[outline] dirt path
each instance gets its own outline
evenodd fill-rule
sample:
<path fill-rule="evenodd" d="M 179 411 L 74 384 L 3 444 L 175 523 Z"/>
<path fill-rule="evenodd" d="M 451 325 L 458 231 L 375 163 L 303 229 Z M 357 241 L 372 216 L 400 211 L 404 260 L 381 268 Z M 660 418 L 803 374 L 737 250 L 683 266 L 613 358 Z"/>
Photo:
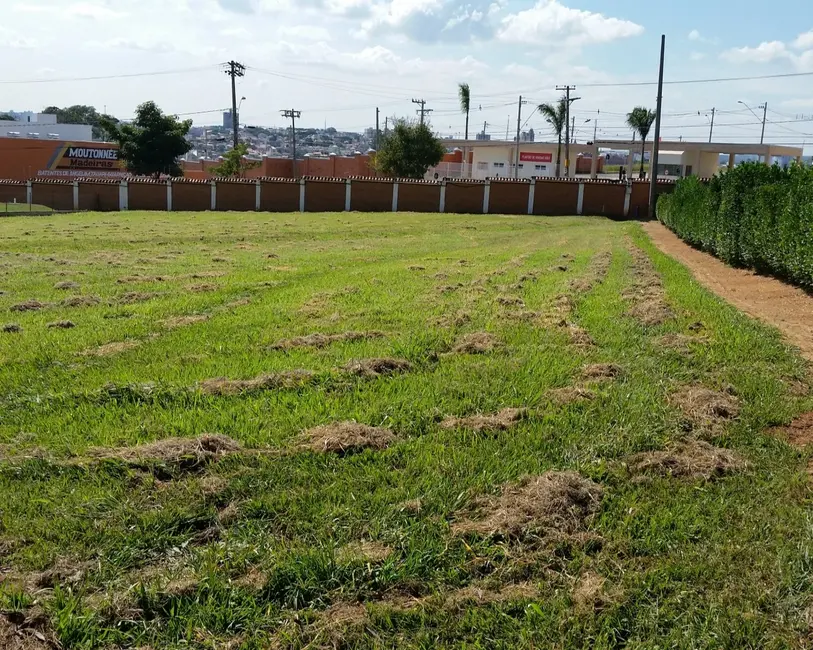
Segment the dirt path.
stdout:
<path fill-rule="evenodd" d="M 778 328 L 790 343 L 798 347 L 805 358 L 813 361 L 813 298 L 802 290 L 770 277 L 758 275 L 751 271 L 730 267 L 709 254 L 697 250 L 686 244 L 659 222 L 648 222 L 641 225 L 658 248 L 689 268 L 697 280 L 707 288 L 745 313 Z"/>

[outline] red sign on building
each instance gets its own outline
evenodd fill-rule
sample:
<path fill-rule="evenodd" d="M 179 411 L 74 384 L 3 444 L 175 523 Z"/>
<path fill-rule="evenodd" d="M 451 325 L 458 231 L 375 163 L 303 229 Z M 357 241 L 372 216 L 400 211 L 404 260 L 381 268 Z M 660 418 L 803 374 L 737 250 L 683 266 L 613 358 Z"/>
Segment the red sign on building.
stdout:
<path fill-rule="evenodd" d="M 551 163 L 553 160 L 553 153 L 542 153 L 520 152 L 520 161 L 523 162 Z"/>

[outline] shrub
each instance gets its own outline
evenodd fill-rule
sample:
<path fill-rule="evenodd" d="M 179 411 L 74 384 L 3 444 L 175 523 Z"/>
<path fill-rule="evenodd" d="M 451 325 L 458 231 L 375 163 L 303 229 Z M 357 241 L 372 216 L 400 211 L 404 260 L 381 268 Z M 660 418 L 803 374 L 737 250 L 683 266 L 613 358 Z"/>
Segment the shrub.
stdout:
<path fill-rule="evenodd" d="M 807 288 L 813 288 L 813 169 L 797 165 L 787 169 L 756 163 L 746 163 L 716 176 L 706 184 L 693 176 L 680 180 L 672 194 L 661 197 L 657 205 L 657 218 L 684 240 L 715 255 L 729 264 L 748 267 L 784 278 Z"/>

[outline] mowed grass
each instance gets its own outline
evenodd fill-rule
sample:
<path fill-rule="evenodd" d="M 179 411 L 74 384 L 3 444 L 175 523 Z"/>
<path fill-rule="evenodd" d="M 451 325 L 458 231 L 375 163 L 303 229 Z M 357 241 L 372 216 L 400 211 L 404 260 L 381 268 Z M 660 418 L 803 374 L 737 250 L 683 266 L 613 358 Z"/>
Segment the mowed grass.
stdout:
<path fill-rule="evenodd" d="M 806 454 L 767 431 L 812 407 L 806 365 L 771 329 L 749 319 L 703 290 L 683 267 L 656 251 L 636 225 L 599 219 L 389 214 L 130 213 L 4 219 L 0 236 L 0 326 L 0 364 L 0 611 L 0 642 L 14 619 L 64 648 L 548 648 L 809 648 L 811 603 L 811 500 Z M 588 517 L 566 508 L 541 521 L 533 518 L 553 504 L 530 502 L 519 530 L 465 531 L 465 521 L 483 521 L 522 478 L 576 472 L 594 492 Z M 699 440 L 737 460 L 729 469 L 640 473 L 637 455 Z M 391 430 L 386 447 L 325 454 L 302 443 L 308 429 L 347 420 Z M 208 434 L 228 436 L 245 449 L 215 457 L 134 459 L 120 448 Z M 739 406 L 737 417 L 710 417 L 681 409 L 674 395 L 701 385 Z M 649 326 L 629 315 L 647 258 L 659 302 L 673 315 Z M 311 371 L 309 379 L 284 385 L 262 382 L 217 395 L 200 387 L 208 379 L 246 380 L 296 370 Z M 504 427 L 444 426 L 444 418 L 494 414 L 508 407 L 528 410 Z M 283 338 L 351 332 L 382 334 L 314 347 L 274 347 Z M 346 364 L 371 357 L 407 361 L 405 372 L 357 377 Z M 495 346 L 481 355 L 453 351 L 462 338 L 487 332 Z M 585 365 L 615 363 L 612 379 L 583 379 Z M 589 389 L 593 399 L 555 400 L 550 390 L 569 387 Z M 664 344 L 670 334 L 689 336 L 686 349 Z M 592 345 L 574 345 L 575 327 L 590 337 Z"/>
<path fill-rule="evenodd" d="M 53 212 L 53 209 L 47 206 L 35 204 L 9 202 L 5 203 L 0 201 L 0 214 L 9 214 L 25 212 Z"/>

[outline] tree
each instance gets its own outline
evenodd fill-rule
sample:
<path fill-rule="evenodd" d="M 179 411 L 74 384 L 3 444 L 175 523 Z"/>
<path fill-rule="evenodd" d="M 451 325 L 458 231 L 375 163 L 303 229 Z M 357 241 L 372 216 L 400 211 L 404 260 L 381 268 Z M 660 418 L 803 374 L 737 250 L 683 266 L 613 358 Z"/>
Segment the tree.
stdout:
<path fill-rule="evenodd" d="M 9 113 L 0 113 L 0 121 L 16 121 L 15 117 Z"/>
<path fill-rule="evenodd" d="M 563 95 L 556 104 L 544 103 L 539 105 L 537 109 L 551 126 L 558 140 L 556 167 L 556 177 L 560 177 L 561 155 L 563 131 L 565 129 L 567 118 L 567 98 Z"/>
<path fill-rule="evenodd" d="M 182 173 L 177 159 L 191 149 L 191 145 L 185 138 L 192 124 L 192 120 L 179 121 L 175 116 L 165 114 L 151 101 L 137 106 L 135 119 L 130 123 L 119 124 L 106 117 L 102 117 L 100 125 L 109 134 L 110 140 L 119 144 L 121 158 L 125 161 L 128 171 L 140 175 L 153 175 L 166 174 L 179 177 Z"/>
<path fill-rule="evenodd" d="M 424 177 L 429 168 L 438 164 L 443 159 L 445 148 L 441 140 L 434 135 L 428 125 L 409 121 L 405 119 L 396 119 L 390 131 L 381 138 L 381 144 L 375 159 L 376 171 L 394 177 L 419 179 Z"/>
<path fill-rule="evenodd" d="M 655 120 L 655 112 L 644 107 L 638 107 L 634 108 L 627 116 L 626 124 L 634 131 L 638 133 L 641 137 L 642 143 L 642 148 L 639 178 L 645 178 L 644 163 L 645 146 L 647 136 Z M 657 170 L 652 170 L 652 173 L 657 173 Z"/>
<path fill-rule="evenodd" d="M 259 165 L 258 161 L 249 161 L 244 158 L 248 152 L 248 146 L 244 143 L 240 143 L 237 147 L 230 150 L 223 157 L 222 163 L 211 170 L 214 175 L 222 177 L 237 176 L 242 176 L 245 171 Z"/>
<path fill-rule="evenodd" d="M 465 123 L 465 139 L 468 140 L 469 115 L 470 111 L 470 88 L 468 83 L 460 83 L 458 86 L 458 93 L 460 104 L 461 112 L 465 114 L 466 118 Z"/>
<path fill-rule="evenodd" d="M 85 124 L 93 126 L 93 136 L 96 140 L 102 138 L 104 134 L 104 130 L 101 125 L 102 119 L 107 118 L 115 123 L 119 122 L 116 118 L 98 113 L 95 107 L 86 105 L 75 105 L 62 108 L 51 106 L 42 111 L 46 114 L 56 114 L 58 124 Z"/>

